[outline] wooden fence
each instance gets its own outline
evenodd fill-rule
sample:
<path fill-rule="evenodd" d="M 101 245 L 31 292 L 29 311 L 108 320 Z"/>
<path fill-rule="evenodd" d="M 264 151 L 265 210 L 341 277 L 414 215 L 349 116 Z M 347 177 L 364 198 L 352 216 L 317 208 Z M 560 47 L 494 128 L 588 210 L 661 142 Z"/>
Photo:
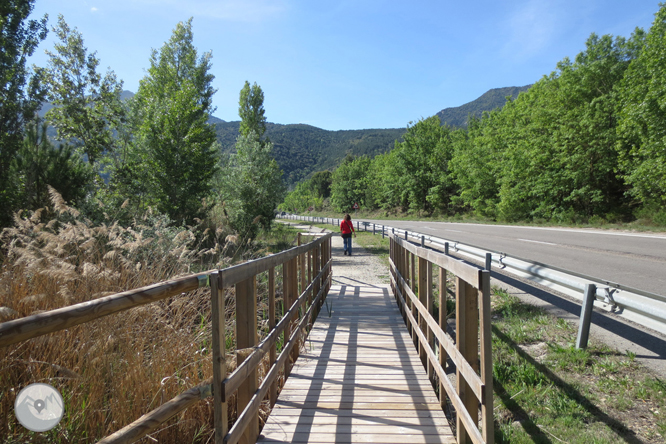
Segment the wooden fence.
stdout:
<path fill-rule="evenodd" d="M 456 431 L 458 444 L 471 442 L 490 444 L 494 442 L 490 302 L 490 272 L 467 264 L 455 258 L 436 251 L 417 246 L 391 234 L 390 249 L 391 286 L 399 306 L 431 380 L 439 385 L 440 401 L 444 407 L 446 401 L 445 392 L 456 411 Z M 455 341 L 446 333 L 447 317 L 446 304 L 447 278 L 450 273 L 455 282 L 456 318 Z M 434 319 L 433 265 L 439 267 L 438 289 L 439 293 L 439 319 Z M 456 388 L 446 376 L 447 356 L 456 366 Z M 479 428 L 479 402 L 481 406 L 481 425 Z M 438 343 L 438 354 L 436 350 L 435 338 Z"/>
<path fill-rule="evenodd" d="M 277 378 L 282 370 L 287 377 L 309 326 L 313 323 L 331 286 L 331 234 L 326 234 L 307 244 L 266 257 L 221 270 L 214 270 L 168 281 L 0 324 L 0 347 L 6 346 L 88 322 L 98 318 L 210 285 L 211 291 L 212 319 L 213 379 L 186 391 L 113 434 L 103 439 L 99 443 L 131 443 L 155 431 L 166 421 L 203 399 L 214 396 L 215 443 L 255 443 L 259 433 L 258 411 L 263 400 L 268 398 L 272 407 L 277 400 Z M 236 345 L 237 369 L 227 376 L 225 341 L 225 297 L 223 289 L 235 286 L 236 304 Z M 268 271 L 269 333 L 258 343 L 256 283 L 258 274 Z M 282 265 L 282 289 L 285 309 L 284 316 L 276 323 L 276 267 Z M 236 393 L 238 418 L 229 430 L 227 414 L 228 401 Z M 258 380 L 257 369 L 268 354 L 268 371 L 262 380 Z M 277 356 L 277 342 L 282 334 L 284 339 L 281 353 Z"/>

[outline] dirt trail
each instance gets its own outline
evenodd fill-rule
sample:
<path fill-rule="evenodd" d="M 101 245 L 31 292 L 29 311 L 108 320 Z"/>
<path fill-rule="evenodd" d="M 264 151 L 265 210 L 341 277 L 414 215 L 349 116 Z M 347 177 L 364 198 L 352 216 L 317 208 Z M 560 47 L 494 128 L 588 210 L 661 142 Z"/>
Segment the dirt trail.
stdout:
<path fill-rule="evenodd" d="M 371 254 L 361 247 L 352 238 L 352 256 L 345 256 L 343 253 L 343 239 L 338 235 L 334 235 L 332 239 L 333 273 L 333 283 L 343 285 L 386 285 L 390 283 L 389 278 L 389 271 L 379 258 Z M 291 226 L 304 232 L 330 232 L 331 230 L 318 228 L 303 224 L 293 225 Z"/>

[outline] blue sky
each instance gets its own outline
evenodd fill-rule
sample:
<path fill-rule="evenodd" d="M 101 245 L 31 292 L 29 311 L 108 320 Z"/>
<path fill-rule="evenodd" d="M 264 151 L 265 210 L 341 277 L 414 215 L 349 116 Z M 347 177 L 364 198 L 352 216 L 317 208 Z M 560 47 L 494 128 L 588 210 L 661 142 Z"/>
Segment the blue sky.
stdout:
<path fill-rule="evenodd" d="M 169 38 L 176 24 L 193 16 L 194 41 L 200 53 L 212 51 L 216 116 L 227 121 L 238 120 L 238 97 L 245 80 L 259 84 L 264 92 L 267 121 L 284 124 L 305 123 L 329 130 L 405 127 L 409 122 L 428 117 L 445 108 L 458 106 L 473 100 L 491 88 L 528 85 L 554 70 L 557 62 L 580 52 L 591 32 L 628 37 L 637 26 L 648 30 L 659 7 L 659 0 L 438 0 L 391 1 L 243 0 L 36 0 L 33 18 L 48 13 L 50 26 L 56 23 L 58 14 L 63 14 L 68 24 L 81 32 L 89 51 L 96 51 L 103 68 L 110 67 L 124 83 L 124 88 L 136 92 L 140 79 L 146 74 L 151 48 L 159 49 Z M 43 67 L 46 62 L 45 50 L 54 48 L 52 32 L 38 49 L 31 62 Z"/>

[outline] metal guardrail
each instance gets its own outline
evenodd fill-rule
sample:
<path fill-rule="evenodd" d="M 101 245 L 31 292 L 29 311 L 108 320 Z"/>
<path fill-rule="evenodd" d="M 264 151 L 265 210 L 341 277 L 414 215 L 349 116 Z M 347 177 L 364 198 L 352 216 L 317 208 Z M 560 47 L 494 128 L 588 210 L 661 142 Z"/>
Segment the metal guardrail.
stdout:
<path fill-rule="evenodd" d="M 490 270 L 492 265 L 510 274 L 524 278 L 556 290 L 581 300 L 588 284 L 595 284 L 595 300 L 605 304 L 603 308 L 666 335 L 666 296 L 652 293 L 607 280 L 587 275 L 481 247 L 456 241 L 423 234 L 418 232 L 362 221 L 356 221 L 356 229 L 385 235 L 391 232 L 424 246 L 442 250 L 447 253 L 451 250 L 460 255 L 486 264 L 486 269 Z M 329 224 L 338 225 L 341 219 L 290 215 L 280 217 Z"/>

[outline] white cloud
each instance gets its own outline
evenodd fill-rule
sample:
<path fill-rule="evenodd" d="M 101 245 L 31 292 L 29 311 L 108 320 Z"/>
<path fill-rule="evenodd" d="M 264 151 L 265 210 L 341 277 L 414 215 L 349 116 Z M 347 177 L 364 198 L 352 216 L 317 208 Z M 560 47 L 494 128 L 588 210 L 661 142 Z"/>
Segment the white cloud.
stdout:
<path fill-rule="evenodd" d="M 93 13 L 97 12 L 98 10 L 98 8 L 96 7 L 92 7 L 90 11 Z"/>

